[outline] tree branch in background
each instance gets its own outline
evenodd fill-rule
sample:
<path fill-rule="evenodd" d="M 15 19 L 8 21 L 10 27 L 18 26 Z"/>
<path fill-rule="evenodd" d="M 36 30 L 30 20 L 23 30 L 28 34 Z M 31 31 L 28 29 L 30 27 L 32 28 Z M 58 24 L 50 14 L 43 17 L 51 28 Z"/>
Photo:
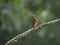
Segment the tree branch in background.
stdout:
<path fill-rule="evenodd" d="M 33 28 L 32 28 L 20 34 L 8 41 L 5 45 L 13 45 L 13 43 L 17 43 L 18 41 L 19 40 L 23 37 L 29 35 L 30 33 L 34 33 L 33 32 L 42 28 L 45 26 L 50 25 L 48 24 L 52 24 L 56 22 L 60 21 L 60 19 L 56 19 L 58 20 L 54 20 L 49 22 L 43 23 L 39 25 L 37 26 L 39 27 Z"/>

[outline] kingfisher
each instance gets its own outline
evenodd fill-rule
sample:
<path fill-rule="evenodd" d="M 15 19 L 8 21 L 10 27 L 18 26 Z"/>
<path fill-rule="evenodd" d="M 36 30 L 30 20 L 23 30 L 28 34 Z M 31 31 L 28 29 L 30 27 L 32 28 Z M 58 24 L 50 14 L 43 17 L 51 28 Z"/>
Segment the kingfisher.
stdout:
<path fill-rule="evenodd" d="M 33 16 L 33 28 L 37 27 L 38 25 L 38 16 L 34 15 Z"/>

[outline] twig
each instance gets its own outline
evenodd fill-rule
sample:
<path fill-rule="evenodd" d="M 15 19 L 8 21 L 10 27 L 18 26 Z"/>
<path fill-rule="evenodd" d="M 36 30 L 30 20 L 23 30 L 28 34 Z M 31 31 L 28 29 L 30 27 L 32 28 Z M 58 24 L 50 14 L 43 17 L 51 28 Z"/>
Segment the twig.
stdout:
<path fill-rule="evenodd" d="M 56 22 L 60 21 L 60 19 L 56 19 L 58 20 L 54 20 L 49 22 L 43 23 L 39 25 L 37 26 L 39 27 L 33 28 L 32 28 L 20 34 L 8 41 L 5 45 L 9 45 L 15 43 L 19 42 L 17 41 L 19 40 L 23 37 L 28 35 L 34 31 L 35 31 L 44 27 L 45 26 L 50 25 L 48 24 L 52 24 Z"/>

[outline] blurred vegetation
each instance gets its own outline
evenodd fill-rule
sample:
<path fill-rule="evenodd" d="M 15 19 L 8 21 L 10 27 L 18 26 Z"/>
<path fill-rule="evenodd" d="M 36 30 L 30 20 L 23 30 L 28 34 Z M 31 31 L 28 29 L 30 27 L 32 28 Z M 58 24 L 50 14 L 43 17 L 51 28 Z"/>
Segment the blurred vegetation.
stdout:
<path fill-rule="evenodd" d="M 32 17 L 33 14 L 38 15 L 39 20 L 39 24 L 41 24 L 41 23 L 49 21 L 60 18 L 60 0 L 0 0 L 0 45 L 4 45 L 7 41 L 11 39 L 15 36 L 31 28 L 32 27 L 32 23 L 33 15 Z M 35 32 L 32 34 L 21 39 L 16 45 L 60 45 L 60 23 L 59 22 L 54 24 L 53 24 L 45 27 L 39 31 Z"/>

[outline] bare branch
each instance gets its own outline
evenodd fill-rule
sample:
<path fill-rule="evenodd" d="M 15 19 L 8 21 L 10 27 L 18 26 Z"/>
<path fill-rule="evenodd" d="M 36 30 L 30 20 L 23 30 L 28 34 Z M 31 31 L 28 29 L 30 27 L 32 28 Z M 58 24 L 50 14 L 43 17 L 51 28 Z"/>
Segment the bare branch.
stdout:
<path fill-rule="evenodd" d="M 32 28 L 20 34 L 8 41 L 5 45 L 10 45 L 14 43 L 17 43 L 18 41 L 19 40 L 23 37 L 28 35 L 33 32 L 44 27 L 45 26 L 50 25 L 48 24 L 52 24 L 56 22 L 60 21 L 60 19 L 56 19 L 58 20 L 54 20 L 49 22 L 43 23 L 39 25 L 37 26 L 39 27 L 33 28 Z"/>

